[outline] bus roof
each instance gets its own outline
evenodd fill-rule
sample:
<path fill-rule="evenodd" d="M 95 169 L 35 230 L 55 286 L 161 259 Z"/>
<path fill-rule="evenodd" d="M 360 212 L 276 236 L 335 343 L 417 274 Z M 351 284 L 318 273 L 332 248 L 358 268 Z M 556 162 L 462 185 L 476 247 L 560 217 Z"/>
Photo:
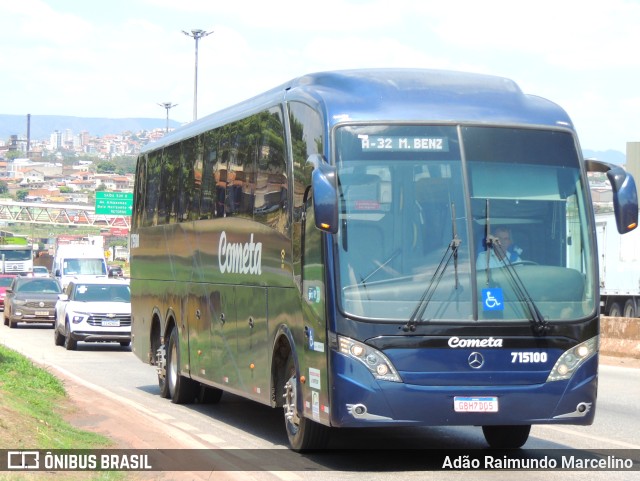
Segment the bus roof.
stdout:
<path fill-rule="evenodd" d="M 329 128 L 338 123 L 349 121 L 374 121 L 467 122 L 493 124 L 538 125 L 567 128 L 573 128 L 567 113 L 555 103 L 537 96 L 524 94 L 514 81 L 498 76 L 429 69 L 360 69 L 313 73 L 299 77 L 257 96 L 183 126 L 156 142 L 148 144 L 143 151 L 151 150 L 171 144 L 286 101 L 303 101 L 324 112 Z"/>

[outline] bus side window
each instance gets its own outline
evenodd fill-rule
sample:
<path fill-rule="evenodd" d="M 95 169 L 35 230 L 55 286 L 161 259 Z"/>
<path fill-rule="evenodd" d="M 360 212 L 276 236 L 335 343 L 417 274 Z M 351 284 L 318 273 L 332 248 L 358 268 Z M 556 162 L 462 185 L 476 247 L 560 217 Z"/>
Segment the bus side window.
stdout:
<path fill-rule="evenodd" d="M 286 159 L 283 147 L 286 143 L 284 139 L 284 128 L 280 108 L 273 108 L 261 115 L 262 128 L 260 145 L 257 152 L 257 169 L 255 173 L 255 196 L 253 210 L 255 220 L 270 226 L 285 235 L 289 227 L 287 221 L 286 211 L 288 198 L 288 184 Z"/>
<path fill-rule="evenodd" d="M 217 156 L 217 138 L 214 131 L 203 134 L 202 149 L 203 149 L 202 158 L 201 175 L 200 173 L 201 183 L 199 205 L 199 210 L 195 216 L 200 219 L 210 219 L 214 217 L 215 205 L 215 183 L 214 172 Z"/>
<path fill-rule="evenodd" d="M 158 189 L 147 188 L 145 192 L 144 209 L 144 219 L 142 223 L 145 227 L 152 226 L 157 224 L 158 208 L 158 200 L 159 194 Z M 148 185 L 159 185 L 161 172 L 162 158 L 162 150 L 157 150 L 148 154 L 146 170 Z"/>
<path fill-rule="evenodd" d="M 214 217 L 226 217 L 226 210 L 225 203 L 227 187 L 227 168 L 218 168 L 220 164 L 216 164 L 216 169 L 214 173 L 215 184 L 214 209 Z"/>
<path fill-rule="evenodd" d="M 198 209 L 197 201 L 199 203 L 201 173 L 197 169 L 202 166 L 201 161 L 200 137 L 193 137 L 184 142 L 181 155 L 180 175 L 181 179 L 178 184 L 183 188 L 178 188 L 176 204 L 176 214 L 178 222 L 192 220 L 197 217 L 193 211 L 194 207 Z"/>

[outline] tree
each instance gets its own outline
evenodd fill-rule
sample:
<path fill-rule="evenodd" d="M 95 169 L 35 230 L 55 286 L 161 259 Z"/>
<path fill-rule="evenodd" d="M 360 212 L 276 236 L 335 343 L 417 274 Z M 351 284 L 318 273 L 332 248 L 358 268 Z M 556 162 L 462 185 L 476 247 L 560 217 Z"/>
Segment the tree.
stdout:
<path fill-rule="evenodd" d="M 15 195 L 16 196 L 16 200 L 20 201 L 24 201 L 24 200 L 29 194 L 29 190 L 27 189 L 18 189 Z"/>
<path fill-rule="evenodd" d="M 115 163 L 106 161 L 104 162 L 97 163 L 96 170 L 99 173 L 112 173 L 116 171 L 116 167 Z"/>
<path fill-rule="evenodd" d="M 23 155 L 23 153 L 21 151 L 17 150 L 9 150 L 5 155 L 6 159 L 11 161 L 17 158 L 21 158 Z"/>
<path fill-rule="evenodd" d="M 8 184 L 4 181 L 0 181 L 0 194 L 4 194 L 8 193 Z"/>
<path fill-rule="evenodd" d="M 116 167 L 115 172 L 120 175 L 128 173 L 135 173 L 136 160 L 136 156 L 114 156 L 111 161 Z"/>

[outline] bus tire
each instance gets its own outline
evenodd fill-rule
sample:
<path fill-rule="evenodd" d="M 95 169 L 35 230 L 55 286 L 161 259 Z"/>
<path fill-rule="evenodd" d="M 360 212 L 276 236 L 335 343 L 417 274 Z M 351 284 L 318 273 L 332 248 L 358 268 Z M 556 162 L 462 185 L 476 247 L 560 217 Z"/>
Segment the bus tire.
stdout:
<path fill-rule="evenodd" d="M 620 302 L 615 301 L 617 302 L 612 302 L 609 307 L 608 314 L 608 316 L 613 317 L 622 317 L 622 313 L 623 313 Z"/>
<path fill-rule="evenodd" d="M 483 426 L 482 428 L 485 439 L 491 448 L 496 449 L 516 449 L 522 447 L 527 441 L 530 433 L 531 425 L 496 425 L 494 426 Z"/>
<path fill-rule="evenodd" d="M 305 417 L 297 408 L 298 379 L 293 358 L 291 355 L 287 361 L 285 371 L 284 402 L 284 414 L 285 428 L 291 449 L 297 452 L 305 452 L 322 449 L 327 445 L 329 434 L 329 428 L 319 424 Z"/>
<path fill-rule="evenodd" d="M 626 300 L 624 307 L 623 316 L 626 318 L 635 318 L 636 316 L 636 304 L 634 298 L 630 298 Z"/>
<path fill-rule="evenodd" d="M 193 402 L 196 398 L 198 385 L 195 381 L 179 374 L 180 358 L 180 351 L 178 334 L 178 330 L 175 326 L 170 334 L 167 352 L 166 367 L 166 381 L 170 399 L 174 404 L 181 404 Z"/>
<path fill-rule="evenodd" d="M 167 369 L 166 346 L 165 344 L 161 344 L 159 338 L 153 338 L 151 342 L 151 349 L 155 356 L 153 364 L 155 365 L 157 373 L 159 392 L 160 396 L 167 399 L 170 398 L 167 380 Z"/>

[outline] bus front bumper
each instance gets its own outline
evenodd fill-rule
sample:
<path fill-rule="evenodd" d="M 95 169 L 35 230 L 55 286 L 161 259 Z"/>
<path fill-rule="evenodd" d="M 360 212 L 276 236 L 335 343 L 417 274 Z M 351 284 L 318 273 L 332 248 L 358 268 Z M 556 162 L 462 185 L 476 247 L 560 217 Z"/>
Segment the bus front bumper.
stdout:
<path fill-rule="evenodd" d="M 587 360 L 569 380 L 529 384 L 480 386 L 464 385 L 430 386 L 375 380 L 365 366 L 333 351 L 331 361 L 335 372 L 331 394 L 331 425 L 342 427 L 368 427 L 388 425 L 401 426 L 489 425 L 560 424 L 590 425 L 594 421 L 597 389 L 597 355 Z M 456 398 L 495 400 L 496 410 L 491 412 L 457 412 L 454 406 Z"/>

